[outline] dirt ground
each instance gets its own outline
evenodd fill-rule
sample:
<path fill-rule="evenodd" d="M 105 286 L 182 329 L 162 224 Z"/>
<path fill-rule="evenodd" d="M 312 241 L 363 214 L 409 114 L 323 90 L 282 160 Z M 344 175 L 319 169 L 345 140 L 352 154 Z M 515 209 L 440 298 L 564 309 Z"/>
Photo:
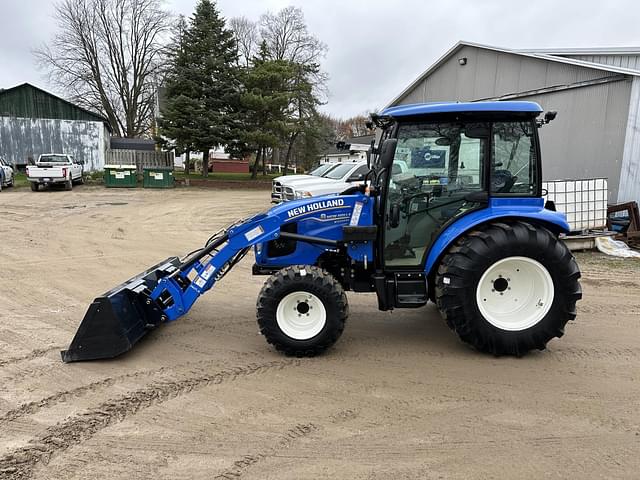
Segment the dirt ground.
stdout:
<path fill-rule="evenodd" d="M 191 189 L 164 191 L 77 187 L 72 191 L 34 192 L 6 189 L 0 196 L 0 478 L 72 479 L 278 479 L 327 478 L 365 479 L 568 478 L 639 478 L 640 452 L 640 261 L 613 260 L 597 254 L 580 254 L 584 295 L 577 320 L 568 325 L 564 338 L 550 342 L 548 350 L 519 358 L 496 358 L 471 351 L 449 331 L 433 305 L 420 309 L 378 312 L 374 295 L 349 294 L 351 314 L 343 337 L 326 355 L 311 359 L 283 358 L 260 337 L 255 320 L 255 300 L 265 278 L 251 276 L 252 259 L 248 256 L 184 318 L 156 330 L 127 355 L 111 361 L 63 364 L 58 351 L 68 345 L 92 298 L 170 255 L 181 255 L 201 245 L 214 230 L 239 217 L 268 206 L 268 192 Z"/>

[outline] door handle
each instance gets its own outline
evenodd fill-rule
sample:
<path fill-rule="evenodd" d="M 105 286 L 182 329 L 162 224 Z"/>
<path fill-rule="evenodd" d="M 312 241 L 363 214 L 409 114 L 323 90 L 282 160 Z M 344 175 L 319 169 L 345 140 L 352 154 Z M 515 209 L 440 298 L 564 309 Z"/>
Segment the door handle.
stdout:
<path fill-rule="evenodd" d="M 389 217 L 389 224 L 391 228 L 394 228 L 398 227 L 400 220 L 400 205 L 396 203 L 391 205 Z"/>
<path fill-rule="evenodd" d="M 476 191 L 474 192 L 469 193 L 463 198 L 467 201 L 475 203 L 487 203 L 489 199 L 488 192 L 484 191 Z"/>

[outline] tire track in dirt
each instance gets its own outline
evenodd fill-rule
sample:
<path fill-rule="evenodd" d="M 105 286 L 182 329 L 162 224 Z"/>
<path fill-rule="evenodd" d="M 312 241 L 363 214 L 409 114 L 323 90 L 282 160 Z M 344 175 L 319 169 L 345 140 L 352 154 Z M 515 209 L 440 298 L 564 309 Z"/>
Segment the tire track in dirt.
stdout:
<path fill-rule="evenodd" d="M 157 369 L 134 372 L 102 379 L 74 388 L 56 393 L 42 399 L 22 404 L 0 416 L 0 427 L 8 423 L 24 416 L 34 414 L 43 409 L 51 407 L 59 403 L 91 393 L 101 388 L 112 386 L 124 380 L 161 374 L 174 371 L 176 367 L 182 368 L 194 366 L 201 364 L 210 364 L 211 360 L 206 362 L 188 362 L 184 364 L 169 366 L 165 366 Z"/>
<path fill-rule="evenodd" d="M 112 424 L 119 423 L 142 410 L 207 386 L 225 383 L 244 377 L 300 364 L 298 359 L 290 359 L 257 364 L 253 363 L 224 369 L 215 373 L 207 373 L 201 369 L 195 370 L 179 379 L 154 383 L 135 391 L 107 401 L 79 415 L 70 418 L 61 423 L 46 429 L 42 434 L 31 440 L 27 446 L 13 450 L 0 458 L 0 477 L 12 480 L 32 478 L 34 469 L 37 464 L 47 464 L 52 456 L 73 446 L 81 443 Z"/>
<path fill-rule="evenodd" d="M 225 470 L 221 473 L 213 477 L 214 480 L 230 480 L 239 478 L 251 467 L 271 457 L 276 457 L 280 451 L 290 448 L 296 440 L 307 436 L 319 430 L 323 429 L 324 426 L 309 422 L 305 423 L 297 424 L 279 436 L 279 440 L 275 444 L 256 453 L 244 455 L 239 459 L 234 461 L 232 466 Z M 329 417 L 331 424 L 338 424 L 353 420 L 358 417 L 358 412 L 354 409 L 344 409 L 334 414 Z"/>
<path fill-rule="evenodd" d="M 318 426 L 312 423 L 298 424 L 288 430 L 284 433 L 276 444 L 257 453 L 245 455 L 241 458 L 233 462 L 234 466 L 213 477 L 214 480 L 230 480 L 240 478 L 247 469 L 268 458 L 276 455 L 278 451 L 289 448 L 295 441 L 312 433 L 318 430 Z"/>
<path fill-rule="evenodd" d="M 42 357 L 48 354 L 49 352 L 62 349 L 64 347 L 56 346 L 53 346 L 42 349 L 38 349 L 34 350 L 27 354 L 22 356 L 5 359 L 0 359 L 0 367 L 14 364 L 22 361 L 31 360 L 37 358 Z"/>
<path fill-rule="evenodd" d="M 547 349 L 545 354 L 548 354 L 554 361 L 565 361 L 569 359 L 578 360 L 599 360 L 619 362 L 620 361 L 637 361 L 640 356 L 640 348 L 618 348 L 613 346 L 601 348 L 577 347 L 561 345 L 553 349 Z"/>

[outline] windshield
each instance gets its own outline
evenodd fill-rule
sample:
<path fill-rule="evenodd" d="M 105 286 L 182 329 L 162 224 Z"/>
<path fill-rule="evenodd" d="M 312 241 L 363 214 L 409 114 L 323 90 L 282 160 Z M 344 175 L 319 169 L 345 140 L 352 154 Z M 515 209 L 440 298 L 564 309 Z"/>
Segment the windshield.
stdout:
<path fill-rule="evenodd" d="M 63 155 L 43 155 L 39 157 L 39 162 L 54 163 L 68 163 L 68 159 L 67 156 Z"/>
<path fill-rule="evenodd" d="M 336 167 L 324 175 L 322 175 L 326 178 L 333 179 L 338 179 L 342 178 L 346 174 L 356 165 L 354 164 L 339 164 Z"/>
<path fill-rule="evenodd" d="M 328 163 L 327 163 L 317 167 L 310 172 L 309 171 L 309 175 L 316 176 L 321 176 L 332 168 L 335 165 Z"/>

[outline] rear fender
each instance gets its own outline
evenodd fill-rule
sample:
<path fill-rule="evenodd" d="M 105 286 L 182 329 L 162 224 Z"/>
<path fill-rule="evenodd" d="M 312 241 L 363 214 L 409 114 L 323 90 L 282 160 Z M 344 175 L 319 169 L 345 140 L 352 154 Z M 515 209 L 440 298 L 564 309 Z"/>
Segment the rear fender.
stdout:
<path fill-rule="evenodd" d="M 425 273 L 430 274 L 438 267 L 441 258 L 453 242 L 470 230 L 480 225 L 507 218 L 523 220 L 543 225 L 556 234 L 569 232 L 570 228 L 563 213 L 545 209 L 543 198 L 515 198 L 503 197 L 501 198 L 491 198 L 487 208 L 469 213 L 448 226 L 439 236 L 430 249 L 425 266 Z"/>

